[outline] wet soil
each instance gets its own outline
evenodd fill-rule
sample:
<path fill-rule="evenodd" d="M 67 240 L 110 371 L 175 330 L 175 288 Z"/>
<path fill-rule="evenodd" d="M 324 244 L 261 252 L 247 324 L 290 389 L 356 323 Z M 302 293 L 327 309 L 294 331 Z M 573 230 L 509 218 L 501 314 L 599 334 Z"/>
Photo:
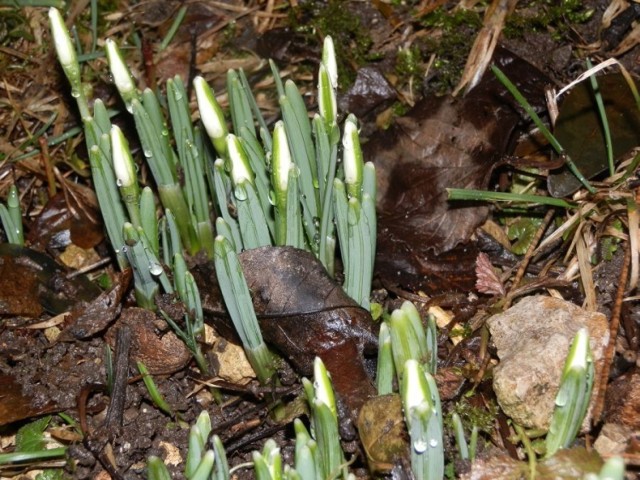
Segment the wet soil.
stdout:
<path fill-rule="evenodd" d="M 181 351 L 163 354 L 177 360 L 169 367 L 157 369 L 152 375 L 159 390 L 174 411 L 171 416 L 155 406 L 134 365 L 140 344 L 135 344 L 124 385 L 123 405 L 115 409 L 108 385 L 106 348 L 118 353 L 113 334 L 105 333 L 115 324 L 116 312 L 98 329 L 85 337 L 54 340 L 45 327 L 28 328 L 29 324 L 52 319 L 53 314 L 18 311 L 8 306 L 0 323 L 0 386 L 0 436 L 9 439 L 22 426 L 40 415 L 63 412 L 78 423 L 71 427 L 57 417 L 53 423 L 72 433 L 71 440 L 60 440 L 69 446 L 70 461 L 64 470 L 70 478 L 98 478 L 108 472 L 112 478 L 145 479 L 146 460 L 151 454 L 166 458 L 177 450 L 176 462 L 168 465 L 174 478 L 181 478 L 189 428 L 204 408 L 212 415 L 213 431 L 223 438 L 231 466 L 250 461 L 250 451 L 261 449 L 265 438 L 274 438 L 281 447 L 285 463 L 293 463 L 293 435 L 291 423 L 275 423 L 268 413 L 274 399 L 289 399 L 299 392 L 299 372 L 290 366 L 281 372 L 282 388 L 261 387 L 255 382 L 234 384 L 221 382 L 223 403 L 218 404 L 202 381 L 211 379 L 202 375 Z M 478 25 L 471 22 L 455 27 L 466 35 L 461 55 L 452 39 L 450 47 L 456 51 L 438 50 L 451 34 L 445 17 L 440 28 L 420 23 L 424 16 L 414 12 L 430 10 L 432 2 L 420 2 L 410 8 L 378 2 L 333 1 L 359 22 L 357 27 L 344 23 L 343 44 L 352 50 L 344 58 L 344 77 L 356 80 L 358 69 L 373 68 L 387 78 L 375 89 L 376 73 L 366 83 L 374 89 L 355 92 L 345 85 L 340 103 L 362 113 L 363 133 L 375 138 L 382 123 L 394 122 L 390 105 L 395 103 L 395 111 L 408 110 L 424 96 L 431 98 L 454 87 L 449 70 L 436 62 L 426 75 L 410 78 L 398 70 L 398 51 L 414 46 L 422 74 L 431 54 L 444 65 L 467 53 Z M 236 18 L 196 4 L 173 45 L 159 56 L 155 71 L 158 83 L 178 72 L 189 75 L 196 71 L 208 72 L 212 84 L 224 82 L 223 71 L 216 72 L 211 57 L 222 51 L 229 62 L 235 57 L 247 67 L 254 65 L 244 52 L 268 52 L 282 65 L 291 66 L 293 76 L 299 75 L 301 84 L 308 82 L 319 56 L 317 35 L 299 26 L 308 22 L 323 36 L 329 27 L 322 19 L 324 2 L 301 2 L 302 6 L 287 17 L 240 15 Z M 595 10 L 589 20 L 579 23 L 563 17 L 548 26 L 524 27 L 517 34 L 503 35 L 501 43 L 560 86 L 584 70 L 584 56 L 589 52 L 596 58 L 604 58 L 617 47 L 632 23 L 603 37 L 602 16 L 609 3 L 605 0 L 582 1 L 582 10 Z M 451 371 L 478 368 L 480 346 L 477 336 L 462 347 L 451 347 L 440 359 L 445 372 L 439 382 L 445 400 L 459 399 L 464 385 Z M 133 5 L 125 4 L 107 22 L 112 34 L 141 25 L 145 42 L 157 42 L 171 15 Z M 466 291 L 440 287 L 434 289 L 435 304 L 454 313 L 458 326 L 472 321 L 486 305 L 487 299 L 471 298 Z M 619 253 L 598 272 L 602 311 L 610 308 L 621 260 Z M 410 283 L 391 285 L 385 281 L 375 293 L 390 306 L 398 298 L 417 298 L 419 287 Z M 77 124 L 64 82 L 43 77 L 39 81 L 60 98 L 66 98 L 66 121 L 56 125 L 58 131 Z M 15 165 L 20 186 L 35 183 L 32 206 L 45 189 L 43 175 Z M 79 183 L 86 182 L 86 165 L 72 163 L 73 154 L 59 151 L 61 169 L 69 176 L 84 169 L 77 177 Z M 514 12 L 518 19 L 533 18 L 547 8 L 545 2 L 521 2 Z M 46 41 L 36 61 L 44 72 L 57 71 L 53 56 Z M 640 73 L 639 50 L 636 46 L 618 57 L 632 72 Z M 4 53 L 28 49 L 32 43 L 3 37 Z M 36 34 L 47 36 L 46 16 L 41 12 L 32 16 Z M 167 325 L 155 320 L 145 331 L 161 340 L 167 333 Z M 18 135 L 7 126 L 1 126 L 3 156 L 15 146 L 4 140 Z M 224 340 L 206 348 L 213 373 L 217 371 L 216 351 Z M 112 97 L 113 91 L 97 73 L 96 92 Z M 624 359 L 615 359 L 614 376 L 629 370 L 631 364 Z M 478 386 L 483 401 L 491 402 L 490 384 L 487 380 Z M 360 455 L 352 465 L 358 476 L 368 476 Z M 131 294 L 117 299 L 122 305 L 132 306 Z M 104 244 L 94 247 L 106 259 L 109 251 Z M 630 320 L 638 324 L 637 307 L 631 307 Z M 251 471 L 239 470 L 238 478 L 254 478 Z M 263 78 L 266 69 L 257 69 L 251 81 Z M 453 2 L 441 2 L 453 17 Z M 361 455 L 359 447 L 352 442 L 347 449 Z M 462 256 L 455 252 L 446 262 L 457 262 Z M 115 414 L 119 421 L 109 424 L 107 416 Z M 79 145 L 75 156 L 87 159 Z M 116 278 L 112 266 L 103 271 Z M 216 21 L 227 27 L 215 30 Z M 263 3 L 256 3 L 255 10 L 260 11 Z M 447 385 L 446 373 L 454 379 Z M 463 275 L 454 269 L 450 275 Z M 7 473 L 20 474 L 19 468 Z M 77 147 L 70 144 L 69 153 Z"/>

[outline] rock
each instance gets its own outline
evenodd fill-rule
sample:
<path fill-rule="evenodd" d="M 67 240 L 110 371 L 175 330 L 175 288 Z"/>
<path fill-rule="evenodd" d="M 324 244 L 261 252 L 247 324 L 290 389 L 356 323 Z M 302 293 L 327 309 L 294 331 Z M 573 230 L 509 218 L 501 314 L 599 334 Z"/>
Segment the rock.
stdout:
<path fill-rule="evenodd" d="M 505 413 L 517 423 L 527 428 L 548 429 L 565 360 L 571 341 L 580 328 L 587 327 L 590 335 L 590 344 L 595 364 L 596 376 L 592 398 L 592 404 L 585 420 L 585 426 L 590 418 L 590 412 L 597 394 L 597 380 L 601 371 L 604 349 L 609 340 L 608 321 L 602 313 L 588 312 L 567 301 L 545 296 L 529 296 L 505 312 L 495 315 L 487 321 L 500 361 L 494 372 L 493 386 L 499 403 Z"/>
<path fill-rule="evenodd" d="M 602 428 L 594 444 L 595 450 L 602 456 L 607 458 L 611 456 L 624 454 L 633 435 L 633 429 L 624 425 L 612 423 L 605 423 Z"/>

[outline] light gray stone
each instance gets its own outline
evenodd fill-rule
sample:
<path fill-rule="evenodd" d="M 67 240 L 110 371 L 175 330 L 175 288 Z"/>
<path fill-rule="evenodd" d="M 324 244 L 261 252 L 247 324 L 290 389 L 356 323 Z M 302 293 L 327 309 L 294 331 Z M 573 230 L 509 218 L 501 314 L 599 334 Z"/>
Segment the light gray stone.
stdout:
<path fill-rule="evenodd" d="M 495 315 L 488 320 L 488 326 L 500 360 L 499 364 L 494 370 L 493 386 L 499 403 L 504 412 L 517 423 L 527 428 L 548 429 L 563 368 L 571 341 L 580 328 L 587 327 L 590 335 L 590 344 L 595 364 L 596 376 L 591 405 L 597 394 L 597 382 L 602 366 L 603 353 L 609 339 L 608 322 L 603 314 L 596 312 L 588 312 L 569 302 L 551 297 L 538 295 L 527 297 L 503 313 Z M 585 423 L 589 420 L 589 412 Z"/>

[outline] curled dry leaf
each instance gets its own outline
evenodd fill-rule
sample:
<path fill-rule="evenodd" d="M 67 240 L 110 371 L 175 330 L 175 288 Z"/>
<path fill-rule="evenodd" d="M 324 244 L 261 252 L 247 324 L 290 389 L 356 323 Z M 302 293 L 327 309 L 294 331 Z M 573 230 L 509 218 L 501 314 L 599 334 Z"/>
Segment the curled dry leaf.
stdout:
<path fill-rule="evenodd" d="M 330 278 L 323 267 L 313 254 L 291 247 L 262 247 L 240 253 L 239 258 L 249 288 L 264 340 L 290 361 L 299 374 L 309 376 L 313 373 L 313 361 L 316 356 L 320 356 L 331 373 L 335 388 L 356 418 L 358 409 L 375 391 L 367 375 L 362 353 L 369 352 L 376 353 L 377 337 L 370 314 L 346 294 L 339 285 Z M 193 272 L 201 294 L 206 320 L 212 322 L 221 334 L 236 337 L 225 307 L 217 280 L 213 263 L 198 265 Z"/>
<path fill-rule="evenodd" d="M 447 201 L 446 187 L 485 189 L 493 167 L 510 148 L 511 139 L 523 117 L 513 98 L 490 71 L 473 90 L 463 98 L 441 97 L 426 97 L 392 127 L 365 145 L 365 157 L 375 162 L 378 178 L 378 196 L 379 226 L 377 256 L 377 271 L 387 284 L 423 289 L 430 294 L 451 290 L 471 290 L 475 281 L 472 273 L 476 254 L 459 256 L 454 271 L 448 271 L 438 256 L 469 240 L 471 235 L 487 216 L 488 208 L 481 204 Z M 549 80 L 533 66 L 502 48 L 497 48 L 494 61 L 518 87 L 526 98 L 536 106 L 544 107 L 544 88 Z"/>
<path fill-rule="evenodd" d="M 179 370 L 185 367 L 191 359 L 191 355 L 184 343 L 172 331 L 160 331 L 157 327 L 159 319 L 155 313 L 145 309 L 135 307 L 124 309 L 115 325 L 107 333 L 107 341 L 113 347 L 115 343 L 116 332 L 119 327 L 124 324 L 128 325 L 131 330 L 131 342 L 130 355 L 133 360 L 143 362 L 151 374 L 168 374 Z"/>
<path fill-rule="evenodd" d="M 120 312 L 122 307 L 122 300 L 130 285 L 132 274 L 130 268 L 122 273 L 117 274 L 114 281 L 114 286 L 108 291 L 102 293 L 96 298 L 89 302 L 80 301 L 73 308 L 65 320 L 68 326 L 61 334 L 58 339 L 62 341 L 74 339 L 86 339 L 104 330 L 113 322 Z"/>

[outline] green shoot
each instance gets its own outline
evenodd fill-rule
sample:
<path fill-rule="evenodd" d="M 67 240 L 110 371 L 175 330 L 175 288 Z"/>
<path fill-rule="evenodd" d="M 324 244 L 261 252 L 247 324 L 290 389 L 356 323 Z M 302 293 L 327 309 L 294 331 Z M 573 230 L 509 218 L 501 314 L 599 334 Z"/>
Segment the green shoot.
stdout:
<path fill-rule="evenodd" d="M 226 238 L 219 235 L 214 241 L 215 265 L 222 294 L 230 316 L 241 340 L 249 361 L 261 382 L 266 383 L 271 379 L 275 372 L 274 357 L 268 349 L 262 337 L 251 299 L 250 293 L 234 248 Z"/>
<path fill-rule="evenodd" d="M 24 238 L 20 205 L 20 201 L 17 188 L 14 184 L 10 186 L 7 198 L 6 205 L 0 203 L 0 220 L 2 224 L 9 243 L 24 246 Z"/>
<path fill-rule="evenodd" d="M 417 480 L 442 480 L 444 473 L 444 459 L 442 417 L 438 393 L 433 378 L 416 360 L 410 359 L 404 364 L 404 375 L 401 382 L 402 388 L 402 398 L 404 413 L 410 437 L 411 463 L 413 472 Z"/>
<path fill-rule="evenodd" d="M 311 411 L 311 417 L 317 455 L 312 451 L 304 454 L 316 460 L 315 469 L 320 478 L 334 478 L 339 477 L 346 478 L 348 474 L 338 432 L 338 420 L 336 403 L 329 375 L 321 359 L 316 357 L 314 363 L 314 380 L 313 385 L 308 379 L 303 379 L 303 385 Z M 305 437 L 299 425 L 297 436 Z M 311 467 L 307 464 L 305 470 L 310 471 Z M 305 443 L 309 448 L 309 442 L 307 438 Z M 308 458 L 305 462 L 311 462 Z"/>
<path fill-rule="evenodd" d="M 572 443 L 580 429 L 588 408 L 591 396 L 594 378 L 594 365 L 589 343 L 589 336 L 586 328 L 582 328 L 576 334 L 570 347 L 562 374 L 560 388 L 556 397 L 554 412 L 546 439 L 546 456 L 550 457 L 561 448 L 566 448 Z"/>
<path fill-rule="evenodd" d="M 158 408 L 169 416 L 173 416 L 173 411 L 171 407 L 158 389 L 154 381 L 143 362 L 137 361 L 137 367 L 139 372 L 153 402 Z"/>

